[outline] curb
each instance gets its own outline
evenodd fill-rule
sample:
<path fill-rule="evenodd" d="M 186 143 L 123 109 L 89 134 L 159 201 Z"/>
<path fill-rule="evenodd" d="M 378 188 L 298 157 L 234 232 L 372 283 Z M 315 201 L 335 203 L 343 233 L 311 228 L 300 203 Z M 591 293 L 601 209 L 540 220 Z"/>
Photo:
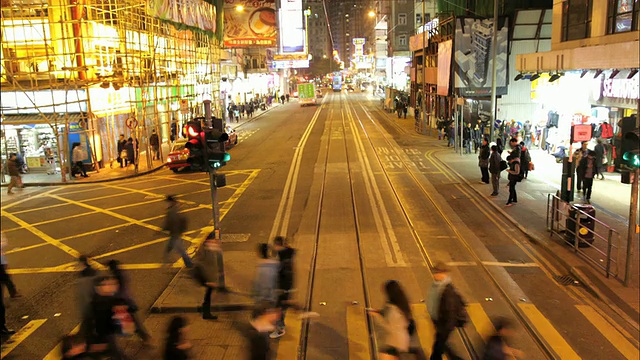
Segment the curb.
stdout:
<path fill-rule="evenodd" d="M 637 329 L 638 325 L 627 313 L 614 304 L 612 300 L 602 292 L 589 279 L 581 270 L 571 265 L 562 257 L 558 254 L 540 237 L 536 234 L 532 234 L 515 219 L 507 213 L 499 206 L 491 201 L 487 201 L 494 209 L 499 211 L 505 218 L 514 225 L 532 242 L 544 249 L 545 252 L 549 254 L 572 276 L 576 278 L 589 293 L 607 305 L 615 313 Z M 439 162 L 445 166 L 463 180 L 465 184 L 481 197 L 486 199 L 487 197 L 477 189 L 464 177 L 434 154 L 437 158 Z"/>
<path fill-rule="evenodd" d="M 138 177 L 150 174 L 162 169 L 166 166 L 166 162 L 152 169 L 120 177 L 111 178 L 107 179 L 96 180 L 92 180 L 80 182 L 54 182 L 32 183 L 23 183 L 24 187 L 36 187 L 59 186 L 70 186 L 88 184 L 103 183 L 110 182 L 132 178 Z M 7 187 L 9 184 L 2 184 L 1 187 Z"/>
<path fill-rule="evenodd" d="M 282 104 L 279 104 L 281 105 L 271 107 L 266 109 L 259 114 L 256 115 L 248 120 L 244 121 L 243 123 L 239 124 L 235 127 L 231 127 L 235 130 L 240 128 L 245 125 L 254 121 L 266 114 L 268 112 L 275 108 L 282 106 Z"/>

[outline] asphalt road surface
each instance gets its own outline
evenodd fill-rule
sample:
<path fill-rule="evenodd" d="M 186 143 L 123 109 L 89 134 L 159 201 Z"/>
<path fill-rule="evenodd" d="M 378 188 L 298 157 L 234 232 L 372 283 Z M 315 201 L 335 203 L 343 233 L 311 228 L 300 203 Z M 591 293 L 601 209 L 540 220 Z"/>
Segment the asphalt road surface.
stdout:
<path fill-rule="evenodd" d="M 404 134 L 387 114 L 381 112 L 378 101 L 362 93 L 330 93 L 319 106 L 301 107 L 292 101 L 239 128 L 239 144 L 231 150 L 232 159 L 222 172 L 227 174 L 227 187 L 219 189 L 223 234 L 236 235 L 244 241 L 225 243 L 225 250 L 252 253 L 256 243 L 267 241 L 277 234 L 287 235 L 299 250 L 298 301 L 323 315 L 312 322 L 288 322 L 288 336 L 277 345 L 277 359 L 294 359 L 298 354 L 307 359 L 370 359 L 383 332 L 364 308 L 384 306 L 381 285 L 388 279 L 400 280 L 407 292 L 420 330 L 420 344 L 430 346 L 432 333 L 424 301 L 432 280 L 430 269 L 437 261 L 447 262 L 453 269 L 453 280 L 468 303 L 470 323 L 464 330 L 453 333 L 452 344 L 465 359 L 475 357 L 492 331 L 491 318 L 506 316 L 516 321 L 516 333 L 511 344 L 525 351 L 528 359 L 560 358 L 565 359 L 622 359 L 638 353 L 624 328 L 580 287 L 565 287 L 554 279 L 555 265 L 543 256 L 520 234 L 432 156 L 440 148 L 426 147 L 422 138 Z M 2 206 L 2 230 L 9 239 L 7 254 L 15 282 L 24 297 L 6 300 L 8 325 L 21 331 L 6 359 L 41 359 L 80 321 L 74 299 L 77 255 L 86 254 L 102 267 L 111 259 L 120 259 L 131 278 L 133 291 L 142 311 L 147 311 L 183 263 L 174 253 L 170 269 L 160 263 L 166 236 L 160 230 L 166 205 L 163 199 L 168 194 L 176 194 L 189 223 L 185 239 L 193 248 L 211 226 L 211 204 L 206 173 L 173 173 L 166 170 L 142 177 L 109 183 L 26 190 Z"/>

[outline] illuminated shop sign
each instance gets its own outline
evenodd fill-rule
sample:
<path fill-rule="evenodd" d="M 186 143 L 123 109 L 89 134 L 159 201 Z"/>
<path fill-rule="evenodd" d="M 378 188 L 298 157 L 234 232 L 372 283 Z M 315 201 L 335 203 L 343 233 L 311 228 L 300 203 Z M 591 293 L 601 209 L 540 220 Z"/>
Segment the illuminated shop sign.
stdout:
<path fill-rule="evenodd" d="M 633 78 L 631 79 L 604 79 L 602 89 L 602 96 L 611 98 L 632 99 L 640 99 L 640 85 L 637 78 Z"/>

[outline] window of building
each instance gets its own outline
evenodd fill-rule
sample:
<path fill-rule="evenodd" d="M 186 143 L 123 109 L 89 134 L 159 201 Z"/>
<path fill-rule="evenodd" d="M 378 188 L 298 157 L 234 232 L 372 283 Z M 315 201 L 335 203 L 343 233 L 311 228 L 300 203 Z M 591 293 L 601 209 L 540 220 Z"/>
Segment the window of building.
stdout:
<path fill-rule="evenodd" d="M 407 14 L 405 13 L 401 13 L 399 14 L 398 15 L 398 25 L 406 25 L 407 23 Z"/>
<path fill-rule="evenodd" d="M 590 36 L 591 24 L 591 18 L 592 4 L 593 0 L 564 0 L 563 4 L 562 39 L 563 41 L 567 41 L 587 38 Z"/>
<path fill-rule="evenodd" d="M 416 14 L 416 25 L 421 25 L 422 23 L 422 14 Z"/>
<path fill-rule="evenodd" d="M 398 41 L 399 45 L 403 45 L 406 46 L 407 44 L 407 36 L 405 35 L 401 35 L 398 37 Z"/>
<path fill-rule="evenodd" d="M 638 30 L 638 25 L 640 10 L 640 5 L 638 0 L 609 0 L 608 17 L 608 33 L 611 34 Z"/>

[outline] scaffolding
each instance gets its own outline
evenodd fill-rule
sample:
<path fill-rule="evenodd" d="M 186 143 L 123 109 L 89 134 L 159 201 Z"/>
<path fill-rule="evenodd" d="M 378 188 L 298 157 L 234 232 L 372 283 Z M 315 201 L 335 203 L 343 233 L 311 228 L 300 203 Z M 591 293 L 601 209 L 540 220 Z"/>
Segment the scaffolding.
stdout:
<path fill-rule="evenodd" d="M 181 124 L 190 118 L 204 115 L 204 102 L 210 100 L 215 116 L 221 116 L 219 89 L 220 41 L 210 33 L 192 28 L 180 28 L 150 15 L 149 2 L 136 0 L 2 0 L 1 62 L 2 117 L 3 123 L 36 122 L 50 126 L 61 149 L 55 149 L 64 179 L 70 153 L 67 134 L 77 131 L 88 140 L 95 168 L 107 166 L 117 158 L 117 137 L 121 134 L 136 139 L 139 151 L 150 153 L 148 138 L 155 129 L 162 142 L 169 142 L 180 136 Z M 151 168 L 151 157 L 147 156 L 147 168 Z M 6 150 L 5 138 L 2 151 Z"/>

